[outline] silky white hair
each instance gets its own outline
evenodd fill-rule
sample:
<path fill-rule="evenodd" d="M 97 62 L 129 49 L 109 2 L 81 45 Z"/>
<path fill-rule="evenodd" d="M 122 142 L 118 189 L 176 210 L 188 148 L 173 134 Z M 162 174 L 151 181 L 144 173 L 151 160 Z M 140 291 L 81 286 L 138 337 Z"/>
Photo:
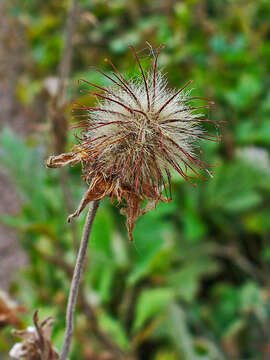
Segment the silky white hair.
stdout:
<path fill-rule="evenodd" d="M 198 144 L 198 139 L 203 139 L 217 141 L 216 137 L 210 134 L 205 134 L 200 123 L 213 121 L 203 118 L 204 113 L 198 113 L 197 109 L 208 108 L 213 102 L 205 98 L 191 97 L 191 90 L 185 90 L 193 81 L 189 81 L 179 90 L 172 90 L 168 88 L 167 80 L 163 73 L 157 69 L 157 53 L 152 68 L 147 74 L 143 71 L 135 49 L 133 49 L 142 77 L 126 80 L 111 62 L 114 69 L 113 78 L 99 70 L 97 70 L 113 82 L 112 86 L 104 88 L 91 83 L 84 81 L 104 92 L 102 94 L 93 92 L 98 99 L 96 107 L 87 109 L 87 118 L 84 124 L 84 133 L 81 144 L 92 160 L 91 172 L 85 176 L 90 180 L 95 174 L 95 167 L 105 178 L 113 177 L 115 183 L 120 186 L 125 185 L 143 196 L 142 184 L 148 184 L 152 187 L 158 185 L 160 189 L 165 183 L 164 177 L 170 178 L 170 169 L 174 168 L 179 173 L 189 182 L 188 168 L 199 178 L 198 168 L 206 170 L 208 164 L 204 163 L 197 158 L 194 151 Z M 202 99 L 208 101 L 207 105 L 192 107 L 191 102 L 196 99 Z"/>
<path fill-rule="evenodd" d="M 201 178 L 201 169 L 211 175 L 208 167 L 213 166 L 200 160 L 198 156 L 199 144 L 198 140 L 220 141 L 220 137 L 205 132 L 202 127 L 202 123 L 210 123 L 221 126 L 214 121 L 207 119 L 199 109 L 208 109 L 213 102 L 207 98 L 191 96 L 191 90 L 186 90 L 193 81 L 189 81 L 179 90 L 169 89 L 166 77 L 162 71 L 157 68 L 157 61 L 162 46 L 155 51 L 152 68 L 148 72 L 144 71 L 135 49 L 131 47 L 140 70 L 141 76 L 135 79 L 126 79 L 118 70 L 110 60 L 105 59 L 113 68 L 112 74 L 106 73 L 96 68 L 97 71 L 111 81 L 111 86 L 102 87 L 85 80 L 80 80 L 102 92 L 89 91 L 98 100 L 94 108 L 78 104 L 73 108 L 75 117 L 82 119 L 75 127 L 82 129 L 78 137 L 79 142 L 70 153 L 50 157 L 47 162 L 48 167 L 60 167 L 81 162 L 83 166 L 83 177 L 89 186 L 76 211 L 68 217 L 68 221 L 79 215 L 90 201 L 98 200 L 110 195 L 111 200 L 116 200 L 122 207 L 121 212 L 127 216 L 127 227 L 130 240 L 133 240 L 132 233 L 136 219 L 147 212 L 160 201 L 171 201 L 171 170 L 177 171 L 188 183 L 194 184 L 190 172 Z M 198 99 L 206 101 L 206 105 L 194 106 L 193 101 Z M 141 207 L 143 200 L 149 201 L 145 207 Z"/>

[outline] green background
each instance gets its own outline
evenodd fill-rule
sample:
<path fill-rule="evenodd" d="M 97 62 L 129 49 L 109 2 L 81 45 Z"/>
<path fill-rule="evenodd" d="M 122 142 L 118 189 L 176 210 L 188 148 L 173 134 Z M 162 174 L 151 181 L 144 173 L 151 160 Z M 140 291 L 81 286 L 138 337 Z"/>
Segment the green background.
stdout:
<path fill-rule="evenodd" d="M 77 79 L 82 78 L 101 84 L 107 84 L 102 76 L 90 69 L 89 65 L 97 65 L 106 72 L 111 71 L 103 59 L 109 57 L 124 74 L 135 76 L 138 71 L 128 45 L 133 45 L 138 49 L 145 67 L 150 64 L 148 42 L 155 48 L 164 42 L 166 46 L 160 56 L 160 64 L 166 73 L 171 87 L 180 88 L 186 81 L 193 79 L 196 96 L 208 96 L 217 103 L 209 113 L 210 119 L 227 121 L 227 125 L 219 131 L 224 137 L 221 144 L 202 143 L 204 158 L 211 163 L 219 162 L 213 171 L 214 177 L 193 187 L 178 176 L 173 177 L 173 201 L 169 204 L 163 204 L 137 221 L 134 233 L 135 244 L 128 241 L 124 218 L 108 200 L 103 200 L 95 222 L 89 251 L 87 268 L 81 290 L 96 311 L 99 327 L 126 353 L 134 359 L 169 360 L 270 359 L 270 282 L 270 161 L 269 157 L 270 135 L 270 0 L 197 0 L 175 1 L 125 0 L 100 1 L 81 0 L 74 39 L 73 60 L 68 92 L 69 103 L 62 110 L 71 125 L 70 105 L 73 100 L 89 104 L 93 101 L 78 92 Z M 57 258 L 72 266 L 76 256 L 72 234 L 66 222 L 67 213 L 58 170 L 47 170 L 44 165 L 44 159 L 54 152 L 50 122 L 47 108 L 52 100 L 45 87 L 48 78 L 57 77 L 63 46 L 63 37 L 69 2 L 57 0 L 39 1 L 10 1 L 6 11 L 7 16 L 22 29 L 25 52 L 21 60 L 26 63 L 24 70 L 16 80 L 16 99 L 30 115 L 37 108 L 40 112 L 33 122 L 35 126 L 23 139 L 7 128 L 0 131 L 1 165 L 10 176 L 22 201 L 22 206 L 19 216 L 1 216 L 2 223 L 17 229 L 18 237 L 29 257 L 29 264 L 23 272 L 18 273 L 10 286 L 10 292 L 27 310 L 21 317 L 25 326 L 31 325 L 34 310 L 39 309 L 41 318 L 51 315 L 57 318 L 53 335 L 53 343 L 60 350 L 63 339 L 65 306 L 70 280 Z M 80 305 L 77 311 L 76 331 L 70 359 L 119 359 L 99 340 L 91 326 L 91 319 Z M 80 167 L 68 169 L 67 186 L 76 207 L 86 187 L 80 177 Z M 11 326 L 7 326 L 0 334 L 0 352 L 6 355 L 16 339 L 10 335 Z M 85 214 L 74 222 L 81 233 Z M 67 150 L 76 142 L 69 130 Z"/>

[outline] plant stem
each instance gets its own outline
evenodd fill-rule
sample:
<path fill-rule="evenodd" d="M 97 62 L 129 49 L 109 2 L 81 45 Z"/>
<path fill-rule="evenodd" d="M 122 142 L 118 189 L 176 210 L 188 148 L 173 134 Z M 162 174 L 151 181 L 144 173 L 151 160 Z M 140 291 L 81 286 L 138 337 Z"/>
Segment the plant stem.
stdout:
<path fill-rule="evenodd" d="M 76 304 L 83 267 L 85 262 L 90 233 L 91 233 L 93 223 L 100 201 L 101 200 L 94 200 L 90 205 L 85 224 L 76 263 L 73 274 L 69 296 L 66 315 L 66 327 L 65 332 L 64 343 L 61 355 L 59 360 L 66 360 L 68 354 L 72 339 L 74 327 L 74 315 Z"/>
<path fill-rule="evenodd" d="M 79 0 L 71 0 L 71 3 L 69 7 L 68 12 L 66 27 L 64 37 L 65 38 L 64 43 L 63 56 L 62 54 L 59 70 L 59 78 L 60 76 L 57 98 L 57 106 L 58 108 L 64 105 L 66 101 L 66 88 L 71 68 L 73 49 L 73 37 L 75 30 L 78 14 Z"/>
<path fill-rule="evenodd" d="M 67 101 L 67 92 L 66 90 L 72 67 L 72 59 L 74 47 L 74 35 L 76 30 L 76 26 L 78 22 L 79 8 L 79 0 L 71 0 L 69 4 L 66 24 L 63 35 L 64 39 L 64 46 L 61 57 L 58 74 L 59 81 L 57 94 L 55 99 L 51 98 L 49 109 L 49 115 L 51 119 L 52 132 L 53 134 L 55 151 L 60 154 L 65 152 L 66 142 L 67 144 L 68 121 L 63 109 Z M 68 214 L 72 213 L 74 207 L 74 203 L 72 195 L 68 187 L 69 177 L 68 173 L 66 169 L 60 169 L 60 183 L 64 197 L 64 204 Z M 71 230 L 73 243 L 74 247 L 78 250 L 79 244 L 79 238 L 77 224 L 73 221 L 70 226 Z"/>

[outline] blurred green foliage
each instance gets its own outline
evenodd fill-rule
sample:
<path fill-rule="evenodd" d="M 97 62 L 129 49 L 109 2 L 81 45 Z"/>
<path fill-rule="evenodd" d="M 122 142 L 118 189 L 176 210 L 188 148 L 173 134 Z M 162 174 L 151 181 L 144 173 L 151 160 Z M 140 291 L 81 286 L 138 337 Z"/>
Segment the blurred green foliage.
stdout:
<path fill-rule="evenodd" d="M 103 201 L 95 222 L 83 290 L 86 297 L 97 310 L 99 326 L 126 352 L 131 352 L 136 359 L 175 360 L 270 359 L 270 310 L 269 306 L 270 252 L 270 161 L 268 152 L 270 145 L 270 74 L 270 0 L 247 0 L 123 1 L 81 0 L 79 22 L 74 41 L 74 58 L 69 97 L 85 104 L 91 101 L 77 92 L 76 80 L 82 78 L 102 84 L 105 79 L 89 69 L 87 65 L 97 65 L 109 72 L 109 66 L 102 60 L 108 56 L 124 73 L 135 75 L 138 71 L 128 49 L 129 44 L 143 50 L 143 64 L 147 67 L 149 50 L 146 40 L 154 47 L 162 43 L 167 44 L 160 57 L 160 65 L 166 70 L 171 86 L 178 87 L 190 79 L 195 79 L 195 94 L 212 97 L 216 103 L 215 110 L 208 115 L 214 120 L 227 120 L 228 124 L 223 130 L 224 140 L 222 144 L 203 144 L 204 155 L 210 163 L 218 162 L 213 178 L 193 188 L 178 177 L 173 178 L 173 203 L 159 205 L 157 209 L 138 220 L 134 233 L 135 244 L 128 243 L 123 216 L 107 201 Z M 52 315 L 57 318 L 53 343 L 60 349 L 63 340 L 65 303 L 69 288 L 69 277 L 55 258 L 60 258 L 72 267 L 76 256 L 70 228 L 66 223 L 66 214 L 58 170 L 48 170 L 43 166 L 50 141 L 50 133 L 30 136 L 30 140 L 22 140 L 6 129 L 1 136 L 1 164 L 11 176 L 23 201 L 22 213 L 17 217 L 3 216 L 2 221 L 18 230 L 23 245 L 29 256 L 30 264 L 13 286 L 17 298 L 29 308 L 24 322 L 30 325 L 33 310 L 39 308 L 42 316 Z M 23 23 L 29 54 L 27 71 L 18 82 L 18 98 L 28 107 L 41 94 L 46 78 L 57 75 L 63 44 L 63 35 L 68 5 L 68 1 L 12 1 L 8 14 Z M 98 359 L 105 349 L 91 330 L 91 322 L 80 305 L 77 314 L 77 326 L 71 359 Z M 69 169 L 69 189 L 78 203 L 84 189 L 79 174 L 81 169 Z M 11 343 L 7 329 L 5 341 L 0 342 L 1 351 L 7 351 Z M 81 230 L 84 222 L 83 217 L 77 221 Z M 75 141 L 70 135 L 70 145 Z"/>

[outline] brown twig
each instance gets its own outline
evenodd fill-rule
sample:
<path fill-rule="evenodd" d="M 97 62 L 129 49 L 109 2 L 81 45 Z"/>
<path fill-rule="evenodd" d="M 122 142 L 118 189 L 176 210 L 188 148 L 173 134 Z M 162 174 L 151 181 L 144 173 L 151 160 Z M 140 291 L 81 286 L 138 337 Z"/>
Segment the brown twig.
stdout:
<path fill-rule="evenodd" d="M 73 41 L 73 36 L 75 29 L 76 21 L 78 10 L 78 6 L 79 0 L 72 0 L 71 7 L 70 5 L 68 15 L 65 33 L 65 38 L 63 54 L 61 60 L 59 69 L 60 77 L 58 89 L 57 99 L 56 103 L 57 107 L 61 107 L 65 104 L 66 100 L 66 87 L 70 72 L 72 59 Z"/>
<path fill-rule="evenodd" d="M 59 360 L 66 360 L 70 347 L 72 339 L 74 326 L 74 315 L 76 304 L 83 267 L 85 262 L 89 238 L 91 231 L 94 219 L 99 205 L 100 200 L 94 200 L 90 205 L 85 224 L 79 251 L 77 258 L 72 280 L 69 296 L 66 315 L 66 327 L 65 332 L 64 343 L 61 355 Z"/>
<path fill-rule="evenodd" d="M 256 279 L 256 281 L 263 283 L 263 284 L 268 282 L 268 278 L 267 274 L 265 275 L 258 267 L 253 264 L 244 256 L 240 253 L 240 251 L 237 246 L 231 245 L 227 246 L 216 246 L 214 249 L 214 253 L 218 255 L 228 259 L 235 263 L 237 266 L 245 272 L 252 277 Z"/>
<path fill-rule="evenodd" d="M 57 153 L 61 153 L 65 151 L 65 147 L 67 139 L 67 134 L 68 126 L 66 117 L 63 113 L 63 107 L 67 99 L 66 90 L 67 84 L 70 74 L 72 62 L 73 42 L 73 36 L 75 29 L 78 11 L 78 0 L 72 0 L 71 4 L 68 11 L 67 21 L 65 30 L 64 41 L 64 47 L 59 67 L 59 77 L 58 92 L 55 98 L 51 103 L 50 116 L 52 120 L 52 126 L 54 137 L 54 146 Z M 64 197 L 65 205 L 68 215 L 73 211 L 73 200 L 68 185 L 68 175 L 65 169 L 61 169 L 60 176 L 60 183 Z M 79 243 L 79 238 L 76 223 L 71 223 L 71 228 L 73 243 L 75 248 L 77 248 Z"/>

